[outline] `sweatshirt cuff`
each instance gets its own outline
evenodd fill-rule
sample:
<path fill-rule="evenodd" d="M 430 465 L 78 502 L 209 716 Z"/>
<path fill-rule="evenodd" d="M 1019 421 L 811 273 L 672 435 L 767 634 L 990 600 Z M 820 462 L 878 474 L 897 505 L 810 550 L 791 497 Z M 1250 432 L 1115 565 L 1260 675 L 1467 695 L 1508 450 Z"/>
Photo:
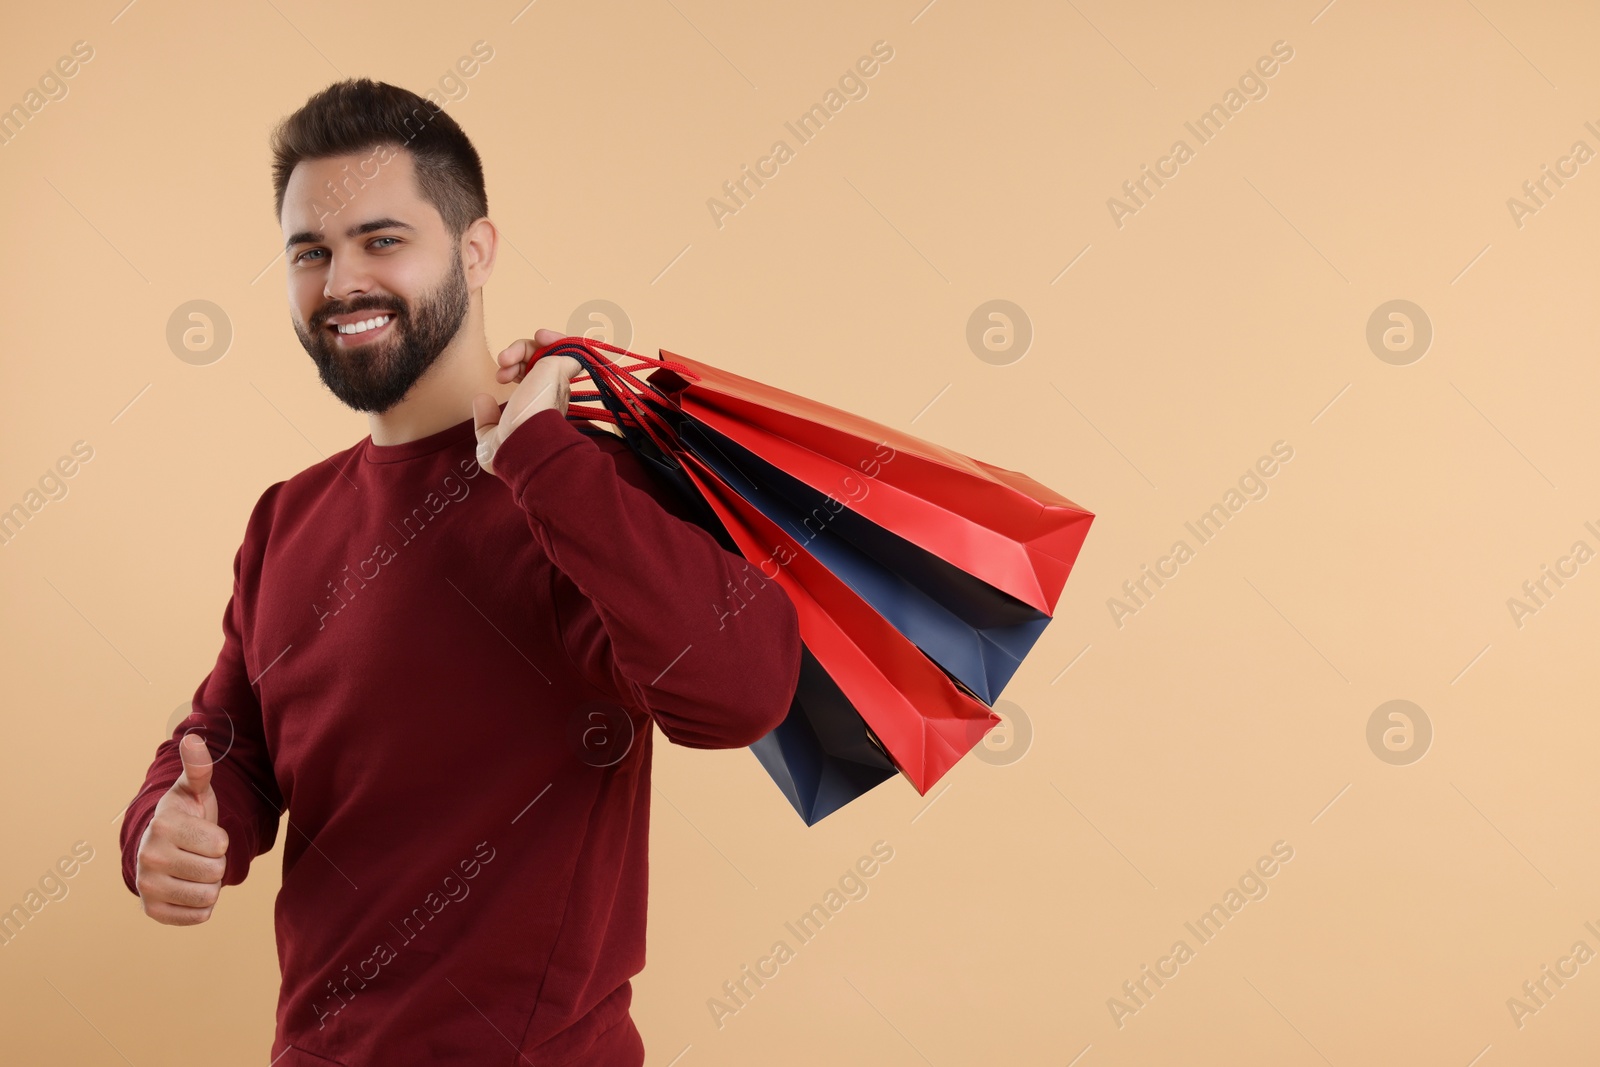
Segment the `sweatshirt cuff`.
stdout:
<path fill-rule="evenodd" d="M 119 843 L 121 854 L 121 871 L 124 883 L 135 896 L 140 896 L 136 882 L 138 848 L 148 824 L 152 820 L 154 808 L 160 797 L 160 792 L 141 795 L 131 802 L 123 814 L 123 820 L 119 832 Z"/>
<path fill-rule="evenodd" d="M 514 497 L 527 508 L 530 502 L 527 489 L 551 458 L 568 448 L 582 444 L 593 444 L 559 409 L 549 408 L 535 413 L 519 424 L 501 444 L 492 460 L 496 473 L 510 488 Z M 538 517 L 543 518 L 534 508 L 528 508 Z"/>

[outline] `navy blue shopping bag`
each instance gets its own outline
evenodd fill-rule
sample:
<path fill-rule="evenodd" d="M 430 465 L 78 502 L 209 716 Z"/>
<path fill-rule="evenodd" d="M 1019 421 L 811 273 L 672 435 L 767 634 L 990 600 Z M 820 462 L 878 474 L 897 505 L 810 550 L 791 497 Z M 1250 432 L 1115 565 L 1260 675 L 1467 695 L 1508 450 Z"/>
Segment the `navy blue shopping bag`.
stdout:
<path fill-rule="evenodd" d="M 896 768 L 871 737 L 863 719 L 804 645 L 799 683 L 790 711 L 781 725 L 749 747 L 809 827 L 898 773 Z"/>
<path fill-rule="evenodd" d="M 765 462 L 724 435 L 685 415 L 679 426 L 680 440 L 735 491 L 786 531 L 939 666 L 986 704 L 993 705 L 1049 622 L 1050 617 L 866 519 L 834 499 Z"/>

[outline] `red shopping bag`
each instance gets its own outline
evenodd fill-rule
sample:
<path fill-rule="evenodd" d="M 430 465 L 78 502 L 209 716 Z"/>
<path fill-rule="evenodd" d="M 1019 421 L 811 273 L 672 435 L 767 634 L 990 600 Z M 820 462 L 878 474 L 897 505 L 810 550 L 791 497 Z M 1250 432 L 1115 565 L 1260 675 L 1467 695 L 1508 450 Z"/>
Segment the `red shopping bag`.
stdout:
<path fill-rule="evenodd" d="M 662 358 L 688 370 L 688 376 L 666 365 L 647 374 L 647 381 L 672 398 L 683 413 L 722 433 L 761 458 L 817 490 L 837 495 L 844 476 L 871 473 L 871 490 L 849 504 L 859 514 L 1040 611 L 1052 614 L 1094 515 L 1026 475 L 977 460 L 841 409 L 663 350 Z"/>
<path fill-rule="evenodd" d="M 684 451 L 677 458 L 748 560 L 777 563 L 773 577 L 795 603 L 803 642 L 868 725 L 881 748 L 922 795 L 1002 719 L 954 682 L 932 661 L 794 539 L 723 482 L 693 454 Z"/>

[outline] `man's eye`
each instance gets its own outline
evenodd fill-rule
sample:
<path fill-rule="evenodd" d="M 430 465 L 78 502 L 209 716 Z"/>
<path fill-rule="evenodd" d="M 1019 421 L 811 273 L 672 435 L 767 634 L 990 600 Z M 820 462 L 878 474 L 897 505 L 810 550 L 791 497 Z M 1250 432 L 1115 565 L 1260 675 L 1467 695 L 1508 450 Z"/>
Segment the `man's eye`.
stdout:
<path fill-rule="evenodd" d="M 401 243 L 401 239 L 393 236 L 385 236 L 374 239 L 368 247 L 376 248 L 379 247 L 381 242 L 389 241 Z M 299 263 L 305 261 L 307 256 L 315 254 L 321 253 L 325 250 L 319 249 L 310 249 L 295 257 L 294 263 Z M 390 246 L 381 246 L 385 248 Z"/>

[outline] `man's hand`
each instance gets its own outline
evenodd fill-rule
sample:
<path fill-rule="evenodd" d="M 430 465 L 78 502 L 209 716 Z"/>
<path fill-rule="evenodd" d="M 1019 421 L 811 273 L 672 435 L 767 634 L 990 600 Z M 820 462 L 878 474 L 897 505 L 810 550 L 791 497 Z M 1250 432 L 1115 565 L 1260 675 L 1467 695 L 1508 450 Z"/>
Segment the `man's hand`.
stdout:
<path fill-rule="evenodd" d="M 584 371 L 583 365 L 571 356 L 540 357 L 529 371 L 528 363 L 534 352 L 567 335 L 541 328 L 532 339 L 519 339 L 499 354 L 497 378 L 501 383 L 514 381 L 520 383 L 507 402 L 503 414 L 492 396 L 485 392 L 473 398 L 475 432 L 479 443 L 477 453 L 480 466 L 491 474 L 495 474 L 492 464 L 494 455 L 516 427 L 541 410 L 555 408 L 565 415 L 569 403 L 571 379 Z"/>
<path fill-rule="evenodd" d="M 136 882 L 145 915 L 163 924 L 183 926 L 201 923 L 210 918 L 226 871 L 227 832 L 218 825 L 218 804 L 211 786 L 212 760 L 203 738 L 196 734 L 186 735 L 178 746 L 184 770 L 157 805 L 138 847 Z"/>

